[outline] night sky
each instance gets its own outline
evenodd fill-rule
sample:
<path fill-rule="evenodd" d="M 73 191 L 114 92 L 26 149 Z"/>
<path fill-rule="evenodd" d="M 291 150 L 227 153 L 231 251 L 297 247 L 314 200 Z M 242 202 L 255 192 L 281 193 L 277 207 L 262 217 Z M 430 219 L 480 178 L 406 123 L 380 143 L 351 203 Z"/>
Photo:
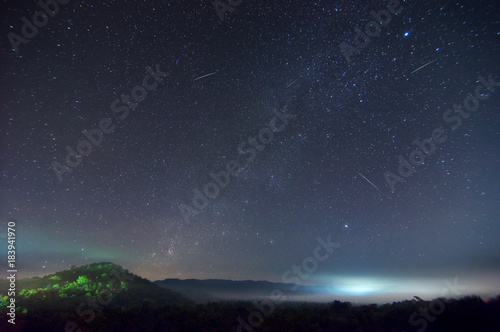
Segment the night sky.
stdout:
<path fill-rule="evenodd" d="M 42 275 L 90 263 L 112 261 L 147 279 L 184 278 L 283 281 L 283 273 L 313 256 L 320 237 L 340 245 L 300 283 L 331 286 L 334 294 L 389 299 L 438 296 L 455 279 L 462 292 L 490 296 L 500 293 L 500 61 L 500 7 L 496 1 L 252 1 L 232 1 L 232 9 L 219 14 L 211 1 L 70 1 L 59 8 L 36 33 L 26 28 L 30 38 L 24 39 L 22 16 L 32 23 L 34 12 L 41 10 L 36 1 L 5 1 L 1 1 L 1 35 L 0 205 L 2 260 L 6 260 L 7 220 L 16 219 L 18 278 Z M 382 24 L 366 24 L 375 19 L 371 12 L 389 11 Z"/>

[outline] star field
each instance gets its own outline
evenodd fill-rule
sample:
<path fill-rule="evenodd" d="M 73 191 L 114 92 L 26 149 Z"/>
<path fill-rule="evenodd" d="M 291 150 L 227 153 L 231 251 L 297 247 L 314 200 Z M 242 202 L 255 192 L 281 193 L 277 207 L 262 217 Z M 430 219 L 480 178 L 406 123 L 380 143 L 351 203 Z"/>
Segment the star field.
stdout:
<path fill-rule="evenodd" d="M 2 90 L 0 219 L 18 221 L 18 273 L 23 277 L 47 274 L 73 266 L 109 260 L 151 280 L 170 278 L 211 278 L 282 281 L 283 272 L 312 254 L 318 236 L 329 236 L 341 245 L 306 282 L 316 285 L 368 278 L 391 281 L 389 288 L 402 293 L 423 281 L 459 278 L 472 294 L 493 295 L 500 289 L 499 241 L 500 86 L 481 87 L 479 109 L 463 120 L 457 129 L 443 119 L 443 113 L 473 94 L 481 76 L 499 82 L 500 8 L 494 1 L 399 2 L 399 11 L 367 44 L 347 59 L 340 46 L 343 42 L 355 47 L 356 26 L 364 32 L 366 24 L 374 19 L 369 11 L 387 10 L 389 1 L 316 1 L 311 3 L 274 1 L 244 1 L 220 19 L 211 1 L 184 2 L 74 1 L 65 4 L 29 42 L 19 44 L 17 53 L 6 36 L 11 32 L 22 36 L 23 15 L 30 19 L 39 8 L 35 3 L 2 2 L 1 86 Z M 399 154 L 408 160 L 416 141 L 431 138 L 434 128 L 442 128 L 448 137 L 403 181 L 390 186 L 384 174 L 388 171 L 398 175 Z M 98 128 L 104 118 L 113 126 L 86 157 L 78 153 L 82 163 L 59 176 L 53 164 L 67 165 L 68 145 L 75 151 L 85 132 Z M 192 203 L 196 192 L 215 179 L 211 174 L 225 171 L 232 160 L 240 170 L 199 212 Z M 157 84 L 133 108 L 127 99 L 149 74 L 148 82 Z M 187 220 L 179 206 L 188 206 L 198 211 Z M 129 113 L 112 108 L 114 100 Z M 164 72 L 160 79 L 151 72 Z M 273 131 L 273 123 L 283 130 Z"/>

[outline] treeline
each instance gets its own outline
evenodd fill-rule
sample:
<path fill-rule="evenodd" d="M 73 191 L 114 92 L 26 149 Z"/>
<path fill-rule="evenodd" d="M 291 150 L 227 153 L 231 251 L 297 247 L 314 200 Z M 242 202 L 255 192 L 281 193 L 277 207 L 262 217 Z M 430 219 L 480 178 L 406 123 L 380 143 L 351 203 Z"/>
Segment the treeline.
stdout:
<path fill-rule="evenodd" d="M 24 331 L 64 331 L 68 321 L 75 322 L 73 331 L 204 331 L 237 331 L 239 326 L 239 331 L 376 331 L 382 332 L 397 331 L 483 331 L 500 331 L 500 296 L 485 303 L 478 297 L 467 297 L 462 299 L 445 301 L 445 309 L 436 316 L 432 310 L 420 311 L 430 308 L 431 301 L 405 301 L 382 305 L 368 305 L 354 306 L 350 303 L 337 301 L 326 304 L 296 303 L 284 303 L 275 307 L 269 316 L 263 315 L 263 321 L 259 324 L 255 321 L 246 327 L 237 322 L 239 318 L 248 322 L 248 316 L 257 309 L 253 303 L 240 301 L 217 302 L 200 305 L 172 305 L 160 306 L 153 300 L 144 301 L 139 307 L 127 309 L 104 307 L 87 323 L 88 316 L 79 316 L 72 307 L 61 310 L 50 310 L 42 308 L 33 309 L 24 314 L 20 313 L 16 320 L 16 329 Z M 0 330 L 5 331 L 12 327 L 2 319 Z M 410 317 L 416 313 L 416 318 L 410 324 Z M 425 327 L 422 323 L 422 318 L 426 320 Z"/>

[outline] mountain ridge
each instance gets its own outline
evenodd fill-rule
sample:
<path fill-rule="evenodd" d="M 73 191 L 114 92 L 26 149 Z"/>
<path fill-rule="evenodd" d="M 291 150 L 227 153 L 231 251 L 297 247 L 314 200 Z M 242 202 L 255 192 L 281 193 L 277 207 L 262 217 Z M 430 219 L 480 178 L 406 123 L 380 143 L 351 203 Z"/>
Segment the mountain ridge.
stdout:
<path fill-rule="evenodd" d="M 258 281 L 252 280 L 205 279 L 189 279 L 167 278 L 168 279 L 154 281 L 154 283 L 162 287 L 181 293 L 186 297 L 198 303 L 221 300 L 250 300 L 266 298 L 275 290 L 281 291 L 289 300 L 293 300 L 293 296 L 308 296 L 316 294 L 323 294 L 328 293 L 328 289 L 323 286 L 311 286 L 286 283 L 273 282 L 262 280 Z M 334 301 L 333 294 L 330 300 Z"/>

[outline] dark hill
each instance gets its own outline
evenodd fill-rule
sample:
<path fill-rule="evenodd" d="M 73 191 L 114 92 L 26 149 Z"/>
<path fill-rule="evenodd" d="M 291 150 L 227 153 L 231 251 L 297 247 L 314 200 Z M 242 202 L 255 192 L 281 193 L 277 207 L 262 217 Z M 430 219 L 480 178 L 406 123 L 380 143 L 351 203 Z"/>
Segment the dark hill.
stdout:
<path fill-rule="evenodd" d="M 142 306 L 144 302 L 150 302 L 153 306 L 178 305 L 192 304 L 180 294 L 158 286 L 148 280 L 133 274 L 119 265 L 107 262 L 102 262 L 73 268 L 45 276 L 16 280 L 16 306 L 21 308 L 21 312 L 32 309 L 40 308 L 49 309 L 62 309 L 75 308 L 89 297 L 102 306 L 110 309 L 117 308 L 127 309 Z M 8 280 L 1 280 L 0 285 L 0 299 L 2 306 L 6 305 L 8 284 Z"/>

